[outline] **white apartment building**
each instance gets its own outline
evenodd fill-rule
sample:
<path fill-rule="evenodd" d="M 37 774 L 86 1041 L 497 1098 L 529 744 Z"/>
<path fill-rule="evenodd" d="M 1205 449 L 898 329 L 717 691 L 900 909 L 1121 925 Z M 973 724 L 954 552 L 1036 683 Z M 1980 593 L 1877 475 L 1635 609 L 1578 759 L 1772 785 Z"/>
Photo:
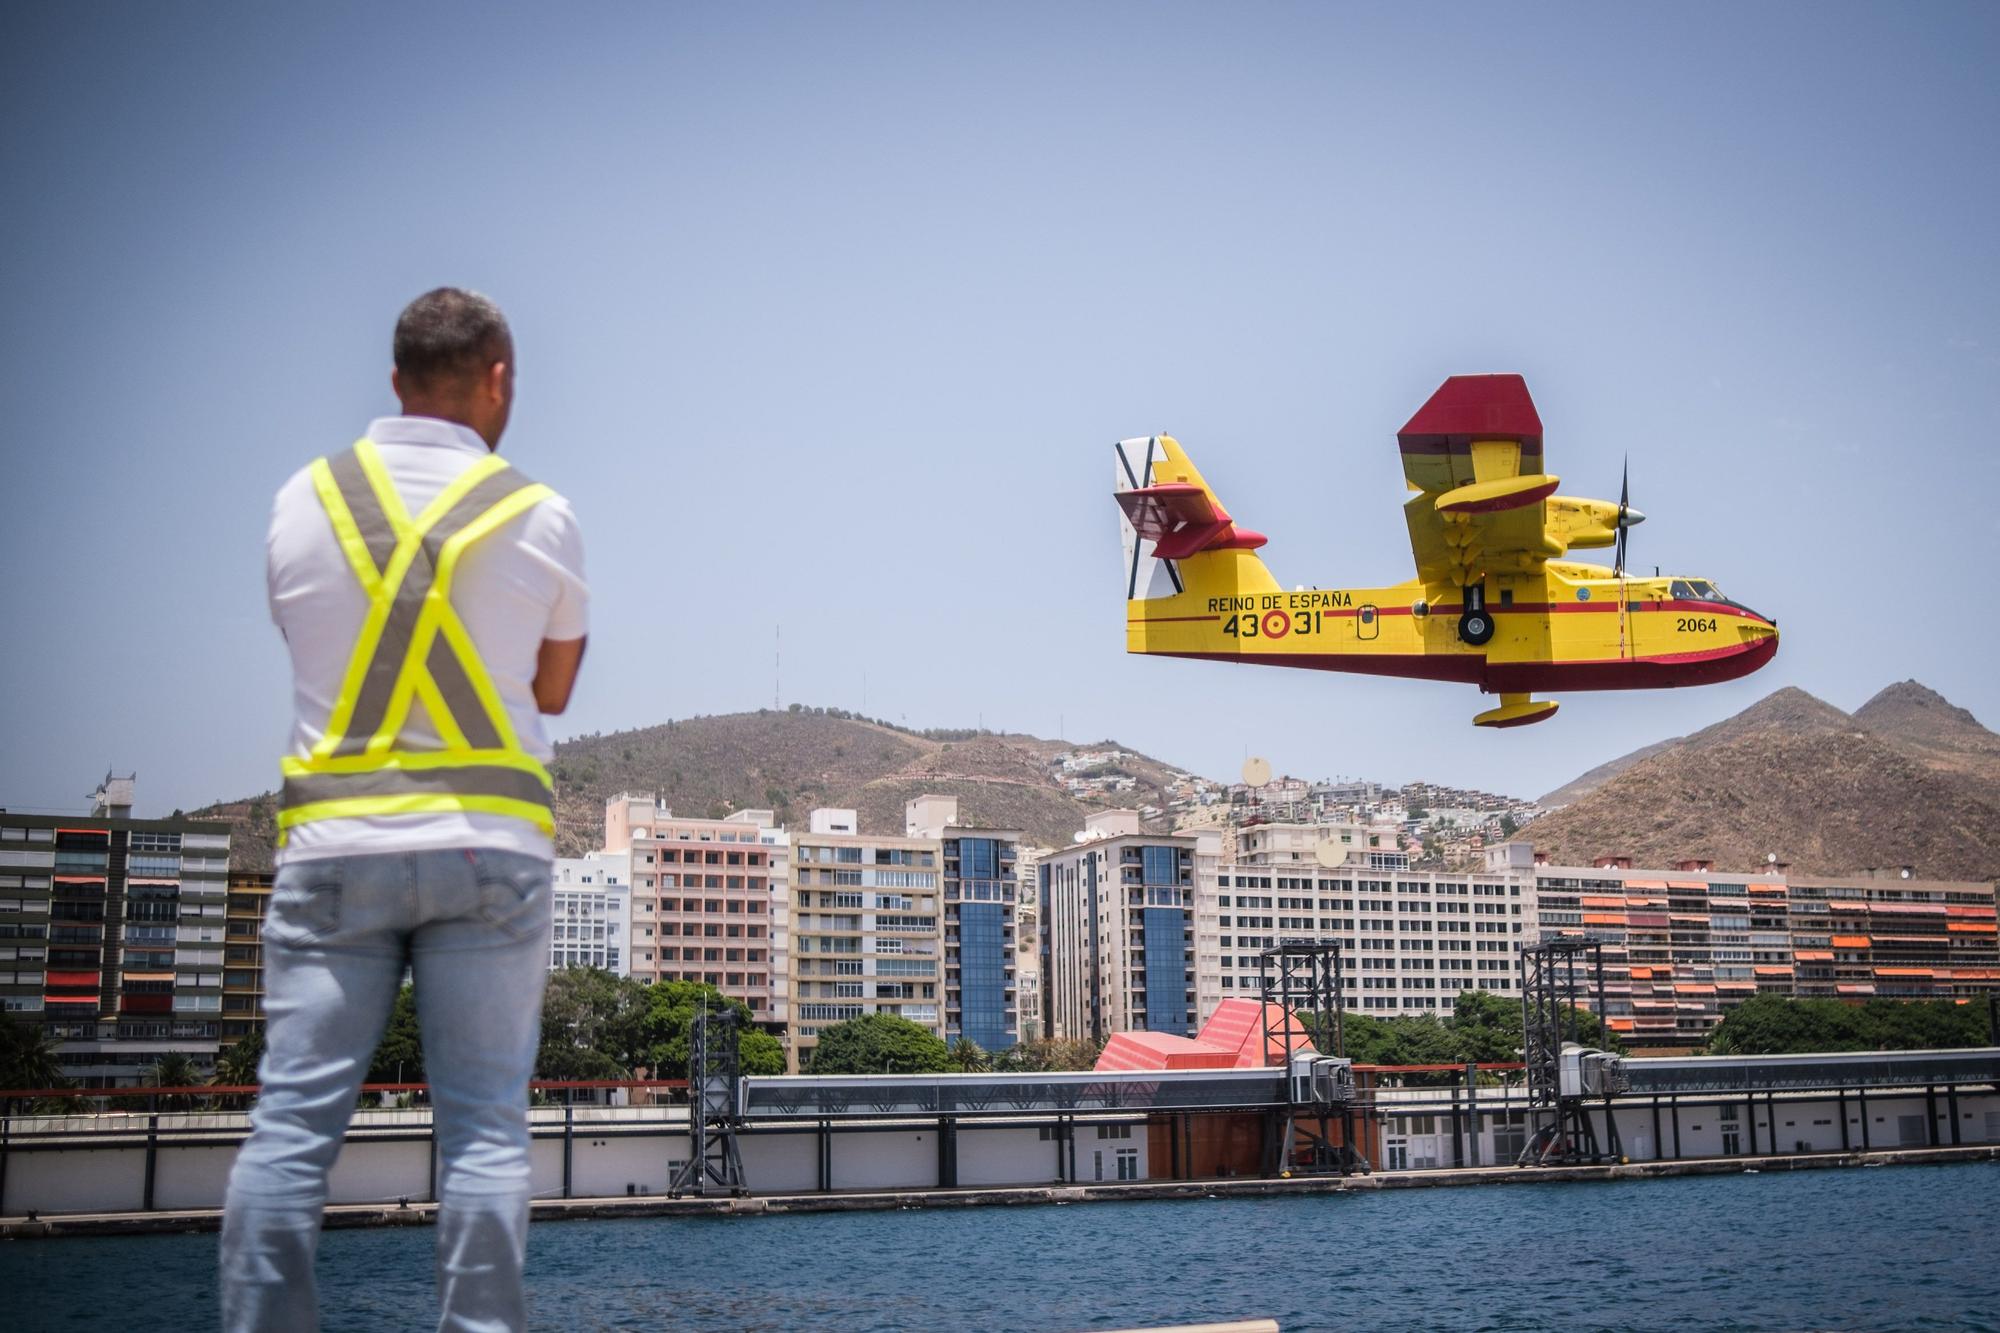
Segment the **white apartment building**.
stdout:
<path fill-rule="evenodd" d="M 792 903 L 788 929 L 791 1043 L 788 1059 L 795 1068 L 806 1065 L 824 1027 L 869 1013 L 894 1014 L 944 1035 L 941 883 L 942 842 L 939 838 L 862 834 L 853 809 L 812 810 L 807 831 L 791 836 Z"/>
<path fill-rule="evenodd" d="M 1042 1017 L 1045 1034 L 1057 1038 L 1102 1038 L 1119 1031 L 1140 1030 L 1192 1035 L 1197 1025 L 1194 950 L 1194 911 L 1202 880 L 1219 859 L 1219 834 L 1146 834 L 1136 810 L 1092 814 L 1077 844 L 1047 853 L 1037 864 L 1040 904 Z"/>
<path fill-rule="evenodd" d="M 728 997 L 743 1000 L 761 1026 L 775 1026 L 775 994 L 781 982 L 772 960 L 771 846 L 764 841 L 766 831 L 753 820 L 681 818 L 651 793 L 621 793 L 606 802 L 605 849 L 611 853 L 629 853 L 632 909 L 630 975 L 647 982 L 681 980 L 707 982 Z"/>
<path fill-rule="evenodd" d="M 579 858 L 557 858 L 554 864 L 553 903 L 554 924 L 550 948 L 550 970 L 576 966 L 599 968 L 621 976 L 630 976 L 631 877 L 629 851 L 615 853 L 596 851 Z"/>
<path fill-rule="evenodd" d="M 1536 939 L 1533 855 L 1519 844 L 1495 850 L 1480 871 L 1413 871 L 1397 867 L 1401 857 L 1376 843 L 1393 831 L 1350 825 L 1266 824 L 1237 829 L 1233 853 L 1199 889 L 1195 909 L 1195 959 L 1199 1017 L 1204 1022 L 1224 998 L 1258 994 L 1260 950 L 1289 939 L 1335 940 L 1341 944 L 1346 1007 L 1384 1017 L 1414 1013 L 1449 1013 L 1460 991 L 1480 989 L 1518 995 L 1518 946 Z"/>

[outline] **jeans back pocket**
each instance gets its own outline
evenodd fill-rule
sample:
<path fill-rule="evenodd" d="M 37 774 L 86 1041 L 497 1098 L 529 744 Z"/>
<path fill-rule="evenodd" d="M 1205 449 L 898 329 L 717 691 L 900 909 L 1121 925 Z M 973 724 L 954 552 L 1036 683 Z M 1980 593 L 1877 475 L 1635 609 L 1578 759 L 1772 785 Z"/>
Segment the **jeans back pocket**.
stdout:
<path fill-rule="evenodd" d="M 510 938 L 522 939 L 548 927 L 552 894 L 552 866 L 547 862 L 517 853 L 477 852 L 475 856 L 478 917 Z"/>
<path fill-rule="evenodd" d="M 338 857 L 324 860 L 291 863 L 280 868 L 275 878 L 271 904 L 263 932 L 264 941 L 281 945 L 300 946 L 320 943 L 338 931 L 341 919 L 343 863 Z"/>

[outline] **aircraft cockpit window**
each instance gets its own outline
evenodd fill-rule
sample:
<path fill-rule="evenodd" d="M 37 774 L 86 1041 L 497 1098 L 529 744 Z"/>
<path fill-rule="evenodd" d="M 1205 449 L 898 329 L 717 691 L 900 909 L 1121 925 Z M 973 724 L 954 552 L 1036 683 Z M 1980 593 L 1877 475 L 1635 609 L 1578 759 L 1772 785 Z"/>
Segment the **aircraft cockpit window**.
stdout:
<path fill-rule="evenodd" d="M 1720 595 L 1719 590 L 1706 580 L 1691 580 L 1690 583 L 1694 593 L 1698 597 L 1715 597 Z"/>
<path fill-rule="evenodd" d="M 1675 599 L 1692 599 L 1697 596 L 1693 584 L 1688 580 L 1676 579 L 1671 582 L 1670 589 L 1670 596 Z"/>

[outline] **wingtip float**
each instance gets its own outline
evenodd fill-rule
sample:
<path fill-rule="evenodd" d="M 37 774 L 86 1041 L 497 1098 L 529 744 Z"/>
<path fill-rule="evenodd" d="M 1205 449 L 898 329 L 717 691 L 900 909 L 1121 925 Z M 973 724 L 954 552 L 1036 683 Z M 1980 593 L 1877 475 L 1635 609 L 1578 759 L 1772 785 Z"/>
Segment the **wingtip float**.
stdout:
<path fill-rule="evenodd" d="M 1544 471 L 1541 421 L 1521 375 L 1449 377 L 1397 435 L 1410 497 L 1404 506 L 1418 577 L 1391 587 L 1282 588 L 1258 554 L 1268 539 L 1238 524 L 1177 441 L 1165 434 L 1122 441 L 1115 447 L 1127 604 L 1127 649 L 1132 653 L 1464 682 L 1501 696 L 1501 706 L 1478 713 L 1474 724 L 1501 729 L 1546 720 L 1559 706 L 1534 694 L 1562 690 L 1654 689 L 1717 683 L 1753 673 L 1776 655 L 1776 622 L 1724 596 L 1710 580 L 1675 576 L 1633 577 L 1624 568 L 1629 530 L 1644 520 L 1623 484 L 1617 502 L 1558 495 L 1559 478 Z M 1614 568 L 1569 560 L 1575 548 L 1616 548 Z"/>

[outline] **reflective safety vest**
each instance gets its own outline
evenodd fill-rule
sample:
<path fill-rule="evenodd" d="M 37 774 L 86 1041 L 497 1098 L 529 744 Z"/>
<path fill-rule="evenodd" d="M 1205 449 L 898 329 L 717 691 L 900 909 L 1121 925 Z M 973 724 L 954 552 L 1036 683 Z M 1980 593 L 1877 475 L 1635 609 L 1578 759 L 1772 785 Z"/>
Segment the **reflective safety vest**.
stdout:
<path fill-rule="evenodd" d="M 554 493 L 490 453 L 458 476 L 414 520 L 409 516 L 374 443 L 364 438 L 343 454 L 313 462 L 311 481 L 370 604 L 324 733 L 307 758 L 285 756 L 278 828 L 280 846 L 293 826 L 320 819 L 426 814 L 449 811 L 497 814 L 525 819 L 552 836 L 553 781 L 542 763 L 522 748 L 493 680 L 449 599 L 453 575 L 466 550 Z M 405 729 L 413 705 L 420 701 L 439 739 L 416 741 Z"/>

